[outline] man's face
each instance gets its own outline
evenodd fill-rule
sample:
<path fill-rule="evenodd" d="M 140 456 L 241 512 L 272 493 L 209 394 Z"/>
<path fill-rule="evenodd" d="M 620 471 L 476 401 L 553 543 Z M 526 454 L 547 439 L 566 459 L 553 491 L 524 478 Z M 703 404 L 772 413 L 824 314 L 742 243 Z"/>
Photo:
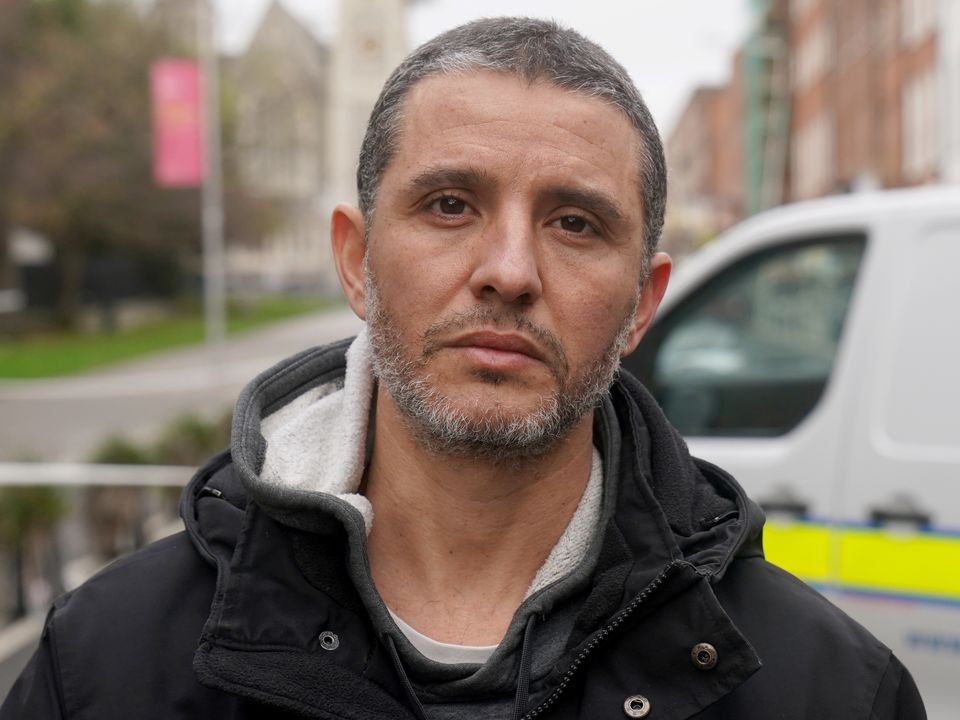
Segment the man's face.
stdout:
<path fill-rule="evenodd" d="M 402 415 L 423 441 L 438 450 L 506 457 L 543 453 L 580 421 L 608 387 L 622 352 L 632 350 L 639 338 L 637 317 L 643 248 L 636 133 L 624 116 L 608 103 L 538 82 L 530 84 L 504 74 L 476 72 L 428 78 L 415 86 L 406 101 L 398 148 L 382 178 L 364 260 L 366 316 L 373 344 L 376 372 Z"/>

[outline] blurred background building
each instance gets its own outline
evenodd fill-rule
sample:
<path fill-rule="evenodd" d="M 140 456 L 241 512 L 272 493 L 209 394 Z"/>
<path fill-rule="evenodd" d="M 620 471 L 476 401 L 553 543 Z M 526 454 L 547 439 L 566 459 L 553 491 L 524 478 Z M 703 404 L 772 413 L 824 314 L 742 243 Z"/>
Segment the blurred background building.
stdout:
<path fill-rule="evenodd" d="M 750 29 L 730 58 L 727 81 L 695 88 L 673 123 L 663 127 L 671 178 L 664 246 L 680 258 L 737 221 L 771 206 L 836 193 L 960 180 L 960 4 L 955 0 L 742 0 L 751 13 Z M 355 199 L 355 163 L 366 120 L 385 77 L 408 49 L 406 32 L 413 0 L 330 0 L 332 29 L 303 19 L 304 5 L 265 0 L 257 25 L 242 44 L 219 56 L 223 152 L 226 270 L 230 296 L 247 298 L 279 293 L 334 295 L 339 293 L 327 239 L 327 221 L 335 201 Z M 55 322 L 63 326 L 136 322 L 144 313 L 143 297 L 167 299 L 200 286 L 198 195 L 190 192 L 156 192 L 148 204 L 142 174 L 117 171 L 116 197 L 98 198 L 106 208 L 147 204 L 159 210 L 136 227 L 93 228 L 84 243 L 76 241 L 81 219 L 54 217 L 66 194 L 61 189 L 30 186 L 40 175 L 28 143 L 8 141 L 4 164 L 16 195 L 0 205 L 0 329 Z M 119 35 L 114 55 L 137 53 L 127 75 L 161 55 L 194 57 L 201 45 L 213 43 L 215 9 L 225 25 L 232 18 L 212 0 L 132 0 L 144 27 Z M 43 4 L 94 15 L 119 16 L 124 3 L 60 0 Z M 66 156 L 49 158 L 48 176 L 75 177 L 77 188 L 92 172 Z M 52 152 L 57 148 L 46 141 L 59 127 L 52 121 L 12 127 Z M 144 169 L 148 130 L 136 129 L 137 168 Z M 31 0 L 9 0 L 6 26 L 13 25 Z M 137 107 L 129 119 L 130 128 L 112 127 L 118 144 L 147 109 Z M 110 111 L 108 102 L 94 97 L 80 127 L 93 115 Z M 77 142 L 92 148 L 102 131 L 92 126 Z M 78 191 L 70 207 L 93 207 L 87 190 Z M 26 44 L 5 56 L 19 63 L 32 54 Z M 37 107 L 50 100 L 20 93 Z M 104 92 L 120 93 L 119 79 Z M 122 273 L 124 282 L 104 282 Z"/>
<path fill-rule="evenodd" d="M 406 52 L 403 0 L 345 0 L 339 3 L 338 29 L 331 43 L 318 37 L 278 0 L 271 1 L 248 45 L 239 55 L 225 57 L 221 61 L 227 136 L 223 141 L 245 189 L 267 202 L 274 227 L 253 242 L 232 242 L 227 237 L 227 276 L 235 293 L 290 292 L 335 294 L 339 292 L 328 244 L 327 222 L 334 203 L 340 200 L 355 200 L 355 165 L 366 121 L 385 78 Z M 195 47 L 198 36 L 196 22 L 210 15 L 210 0 L 156 0 L 152 16 L 183 47 Z"/>
<path fill-rule="evenodd" d="M 728 83 L 695 89 L 667 138 L 667 150 L 671 181 L 665 244 L 680 255 L 690 251 L 740 219 L 775 205 L 839 193 L 960 181 L 960 4 L 952 0 L 752 0 L 753 26 L 733 60 Z"/>
<path fill-rule="evenodd" d="M 331 74 L 330 49 L 299 23 L 279 2 L 272 2 L 245 52 L 226 63 L 224 76 L 232 90 L 234 113 L 232 147 L 242 183 L 258 196 L 270 200 L 274 211 L 283 218 L 257 245 L 233 245 L 228 248 L 228 275 L 236 288 L 286 290 L 319 288 L 331 291 L 331 268 L 325 243 L 326 196 L 330 183 L 328 153 L 331 107 Z"/>

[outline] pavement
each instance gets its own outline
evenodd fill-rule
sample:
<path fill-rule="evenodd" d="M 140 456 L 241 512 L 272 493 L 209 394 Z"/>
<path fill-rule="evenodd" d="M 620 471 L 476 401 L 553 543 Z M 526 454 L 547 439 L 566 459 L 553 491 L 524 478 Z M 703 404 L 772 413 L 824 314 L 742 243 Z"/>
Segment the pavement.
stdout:
<path fill-rule="evenodd" d="M 225 340 L 220 347 L 193 346 L 71 377 L 39 380 L 0 380 L 0 461 L 82 462 L 88 460 L 92 452 L 108 437 L 119 433 L 136 440 L 149 440 L 173 420 L 187 413 L 213 418 L 232 407 L 240 390 L 258 373 L 286 357 L 307 348 L 356 334 L 363 324 L 346 306 L 275 323 Z"/>

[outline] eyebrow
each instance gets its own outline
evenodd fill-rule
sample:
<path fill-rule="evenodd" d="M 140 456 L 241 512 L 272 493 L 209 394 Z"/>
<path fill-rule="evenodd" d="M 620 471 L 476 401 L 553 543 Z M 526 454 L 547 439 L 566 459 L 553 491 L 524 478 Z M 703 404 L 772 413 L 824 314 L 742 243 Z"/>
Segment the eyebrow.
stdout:
<path fill-rule="evenodd" d="M 600 217 L 614 223 L 622 223 L 626 218 L 626 214 L 621 205 L 613 198 L 601 191 L 567 186 L 557 186 L 549 189 L 547 194 L 555 198 L 561 203 L 581 207 L 592 212 Z"/>
<path fill-rule="evenodd" d="M 488 173 L 481 169 L 469 167 L 462 167 L 434 166 L 426 169 L 420 173 L 410 181 L 409 186 L 413 191 L 426 192 L 441 187 L 457 186 L 468 187 L 476 187 L 488 181 Z"/>

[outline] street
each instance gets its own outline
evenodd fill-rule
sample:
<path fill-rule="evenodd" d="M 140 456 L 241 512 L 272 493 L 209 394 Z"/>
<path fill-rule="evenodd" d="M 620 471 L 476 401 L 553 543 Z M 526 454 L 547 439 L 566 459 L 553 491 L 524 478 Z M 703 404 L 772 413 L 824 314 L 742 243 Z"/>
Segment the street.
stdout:
<path fill-rule="evenodd" d="M 60 379 L 0 382 L 0 461 L 84 462 L 106 438 L 119 433 L 134 439 L 148 440 L 171 421 L 187 413 L 213 417 L 231 408 L 239 391 L 252 377 L 285 357 L 306 348 L 356 334 L 363 324 L 345 307 L 277 323 L 225 341 L 221 348 L 192 347 L 168 352 L 94 372 Z"/>

